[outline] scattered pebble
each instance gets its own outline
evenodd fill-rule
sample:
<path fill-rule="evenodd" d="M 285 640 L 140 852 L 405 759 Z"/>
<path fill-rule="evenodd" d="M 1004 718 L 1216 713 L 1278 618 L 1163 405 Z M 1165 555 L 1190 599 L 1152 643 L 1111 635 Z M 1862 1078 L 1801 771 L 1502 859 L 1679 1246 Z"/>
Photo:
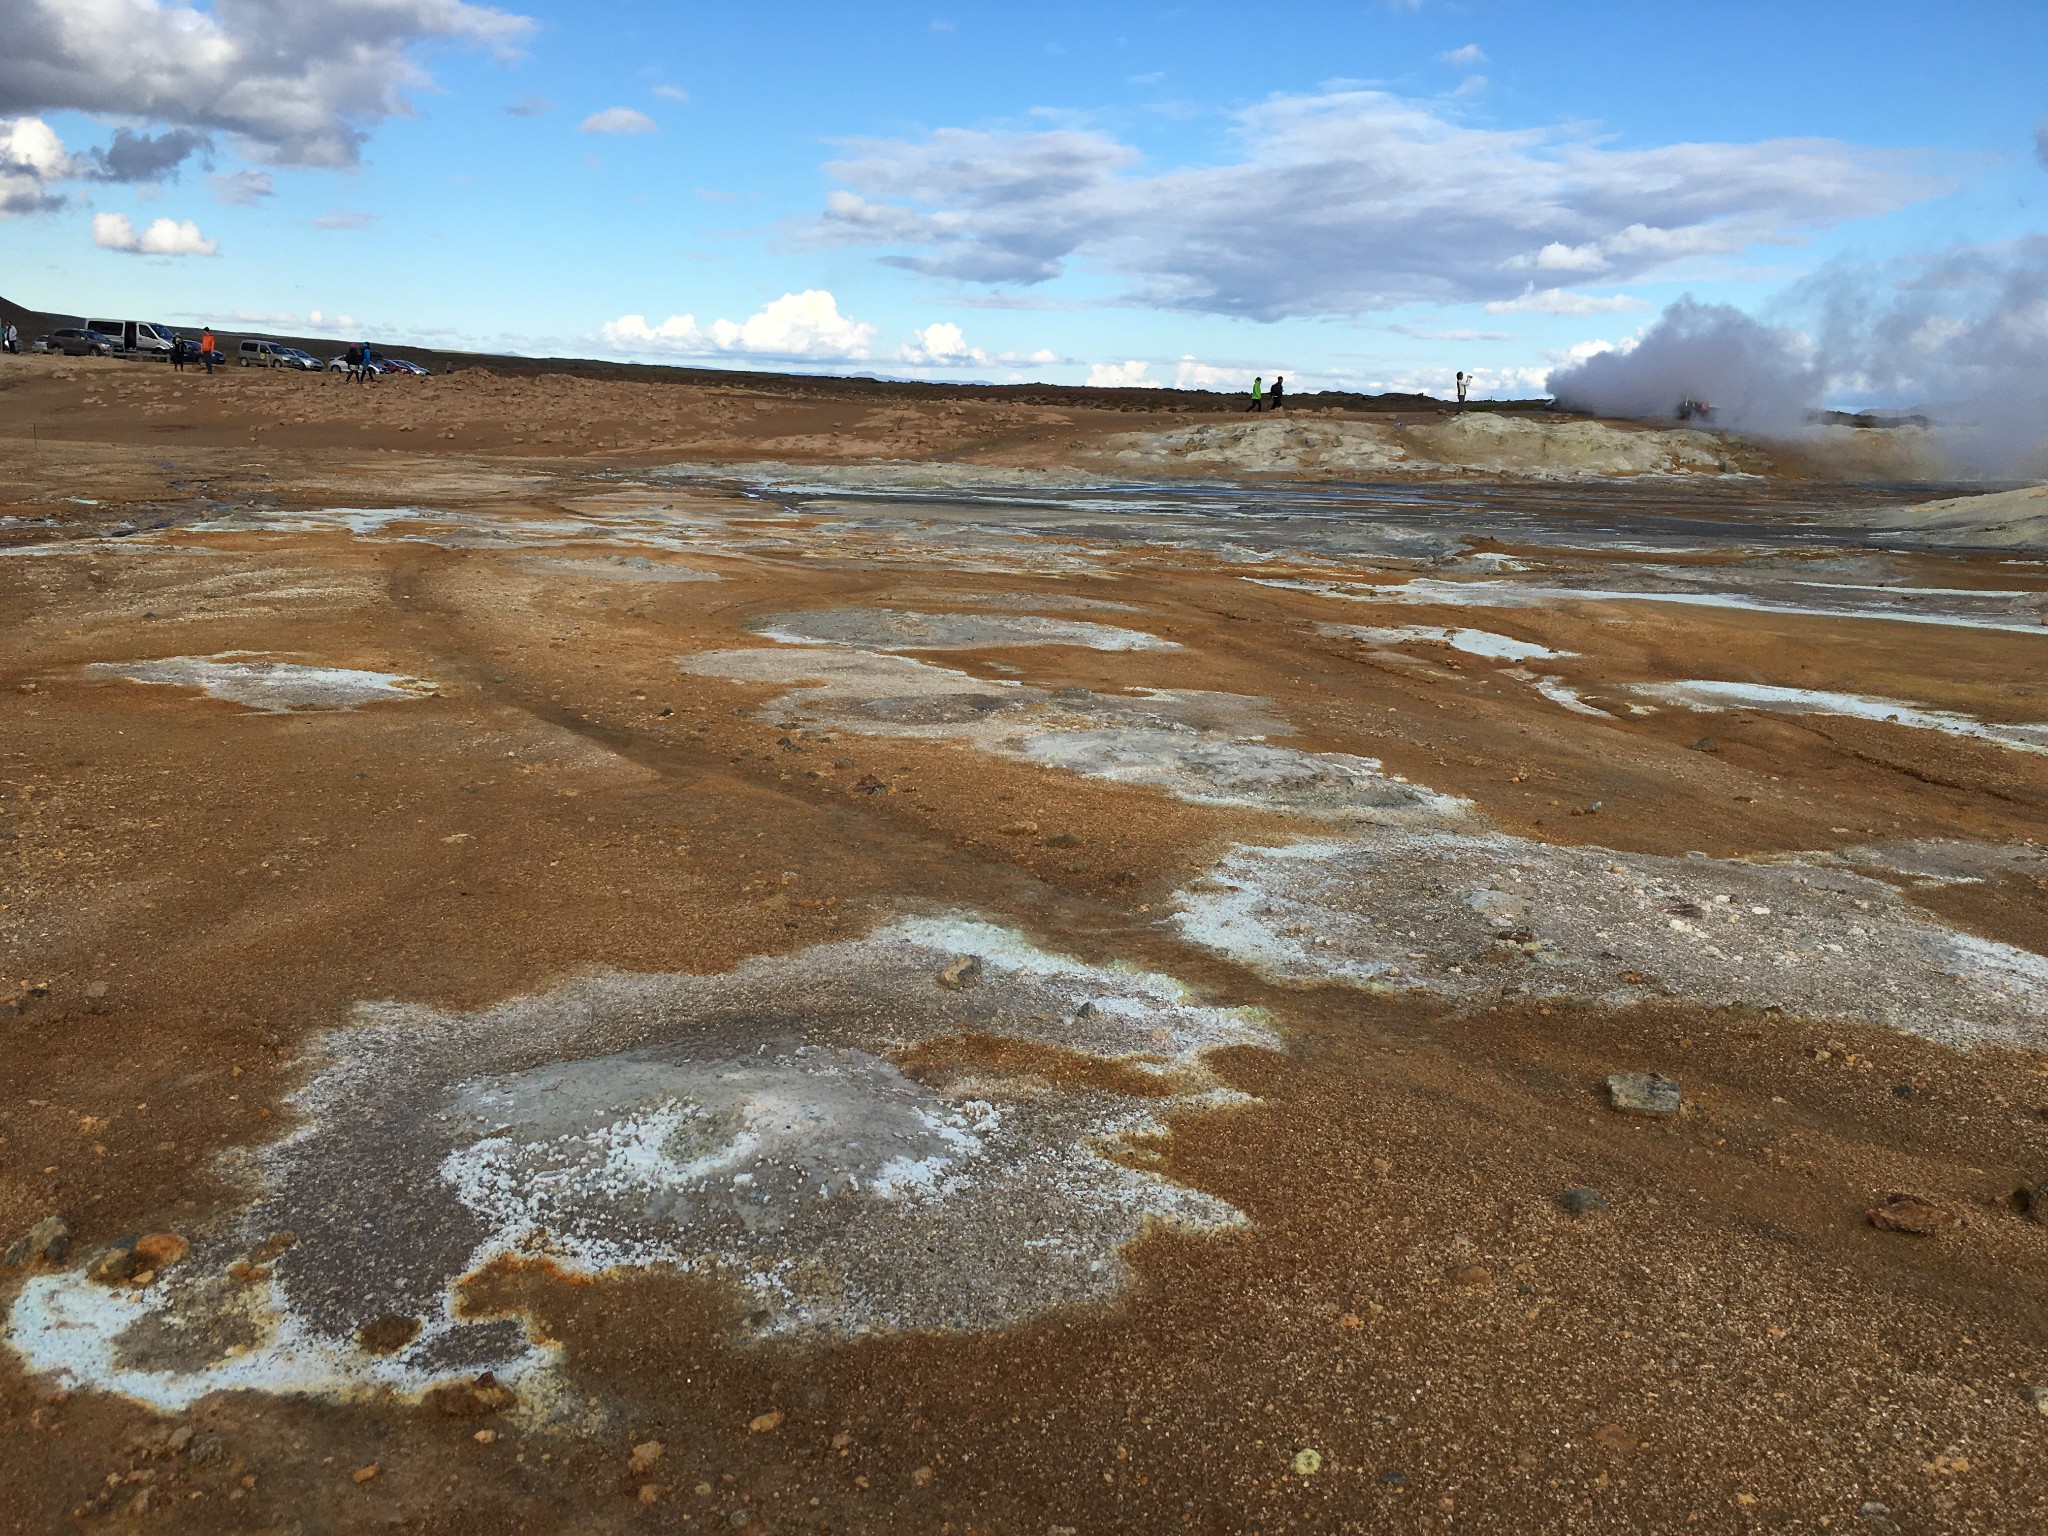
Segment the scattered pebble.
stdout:
<path fill-rule="evenodd" d="M 1606 1080 L 1611 1106 L 1618 1112 L 1657 1116 L 1675 1115 L 1680 1109 L 1680 1088 L 1676 1082 L 1655 1073 L 1622 1073 L 1609 1076 Z"/>
<path fill-rule="evenodd" d="M 372 1463 L 357 1468 L 352 1472 L 352 1480 L 358 1484 L 366 1483 L 379 1476 L 381 1469 L 380 1464 Z"/>
<path fill-rule="evenodd" d="M 1957 1219 L 1954 1214 L 1931 1202 L 1908 1193 L 1894 1192 L 1869 1208 L 1868 1218 L 1872 1226 L 1885 1230 L 1915 1235 L 1935 1235 L 1957 1225 Z"/>
<path fill-rule="evenodd" d="M 632 1446 L 628 1464 L 628 1473 L 636 1479 L 643 1479 L 662 1459 L 665 1453 L 665 1446 L 660 1440 L 649 1440 Z"/>
<path fill-rule="evenodd" d="M 1493 1277 L 1489 1269 L 1480 1265 L 1467 1265 L 1454 1270 L 1451 1275 L 1453 1282 L 1461 1286 L 1478 1289 L 1492 1287 Z"/>
<path fill-rule="evenodd" d="M 1295 1453 L 1290 1463 L 1292 1472 L 1301 1476 L 1312 1476 L 1319 1472 L 1323 1465 L 1323 1458 L 1319 1450 L 1311 1447 L 1304 1447 Z"/>
<path fill-rule="evenodd" d="M 784 1421 L 785 1414 L 779 1409 L 756 1416 L 751 1420 L 748 1427 L 750 1433 L 758 1434 L 769 1433 L 779 1428 Z"/>
<path fill-rule="evenodd" d="M 966 990 L 979 982 L 982 974 L 982 962 L 978 956 L 965 955 L 956 958 L 940 971 L 937 978 L 941 985 L 951 990 L 961 991 Z"/>
<path fill-rule="evenodd" d="M 189 1242 L 177 1233 L 161 1232 L 147 1235 L 136 1240 L 134 1250 L 138 1261 L 153 1269 L 160 1270 L 181 1260 L 189 1251 Z"/>

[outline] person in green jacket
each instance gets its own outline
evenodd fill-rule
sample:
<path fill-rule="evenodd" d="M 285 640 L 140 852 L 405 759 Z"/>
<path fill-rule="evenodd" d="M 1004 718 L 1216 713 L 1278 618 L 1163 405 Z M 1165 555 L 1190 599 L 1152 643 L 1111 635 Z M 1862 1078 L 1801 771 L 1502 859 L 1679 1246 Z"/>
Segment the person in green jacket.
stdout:
<path fill-rule="evenodd" d="M 1247 408 L 1247 412 L 1258 412 L 1263 410 L 1263 376 L 1256 376 L 1252 387 L 1250 403 Z"/>

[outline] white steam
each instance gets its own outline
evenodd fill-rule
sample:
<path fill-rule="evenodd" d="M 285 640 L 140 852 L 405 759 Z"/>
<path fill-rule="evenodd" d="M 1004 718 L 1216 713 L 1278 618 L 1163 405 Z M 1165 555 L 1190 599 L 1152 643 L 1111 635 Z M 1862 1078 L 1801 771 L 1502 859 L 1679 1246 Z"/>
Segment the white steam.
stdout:
<path fill-rule="evenodd" d="M 1561 406 L 1607 416 L 1671 419 L 1688 414 L 1688 404 L 1709 406 L 1713 425 L 1763 435 L 1779 435 L 1803 429 L 1825 390 L 1826 379 L 1810 358 L 1808 342 L 1799 333 L 1769 329 L 1733 305 L 1700 303 L 1688 295 L 1673 303 L 1633 346 L 1599 353 L 1550 374 L 1548 388 Z"/>
<path fill-rule="evenodd" d="M 1712 425 L 1769 437 L 1800 431 L 1823 401 L 1925 413 L 1938 426 L 1938 446 L 1956 469 L 1986 475 L 2020 477 L 2048 473 L 2048 236 L 2031 236 L 1994 245 L 1959 246 L 1903 265 L 1829 268 L 1786 293 L 1774 309 L 1799 318 L 1800 329 L 1772 329 L 1734 307 L 1680 298 L 1634 344 L 1599 353 L 1552 372 L 1547 387 L 1561 405 L 1602 415 L 1652 419 L 1675 419 L 1689 400 L 1712 407 Z"/>

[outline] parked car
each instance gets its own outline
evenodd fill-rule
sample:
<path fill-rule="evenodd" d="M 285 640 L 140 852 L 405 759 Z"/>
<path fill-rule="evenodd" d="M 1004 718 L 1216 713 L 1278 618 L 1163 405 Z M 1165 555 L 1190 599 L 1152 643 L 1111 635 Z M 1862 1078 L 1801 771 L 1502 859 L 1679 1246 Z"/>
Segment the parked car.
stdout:
<path fill-rule="evenodd" d="M 331 372 L 346 373 L 348 366 L 346 355 L 339 355 L 327 361 L 326 369 Z M 364 365 L 372 375 L 380 375 L 387 371 L 387 359 L 376 359 Z"/>
<path fill-rule="evenodd" d="M 294 348 L 283 348 L 289 359 L 287 365 L 305 371 L 320 371 L 322 366 L 319 360 L 305 350 Z"/>
<path fill-rule="evenodd" d="M 240 342 L 238 352 L 238 365 L 244 367 L 296 367 L 291 355 L 291 349 L 275 342 L 251 339 L 245 339 Z"/>
<path fill-rule="evenodd" d="M 68 327 L 58 329 L 49 336 L 50 349 L 68 356 L 111 356 L 115 349 L 113 340 L 101 332 L 88 328 Z"/>
<path fill-rule="evenodd" d="M 46 354 L 58 351 L 51 336 L 43 335 L 34 339 L 30 349 L 33 353 Z"/>
<path fill-rule="evenodd" d="M 429 376 L 430 370 L 410 360 L 392 358 L 378 360 L 387 370 L 410 376 Z"/>
<path fill-rule="evenodd" d="M 101 333 L 112 341 L 115 353 L 145 359 L 168 360 L 171 355 L 174 334 L 169 326 L 150 322 L 94 319 L 87 322 L 87 328 Z"/>

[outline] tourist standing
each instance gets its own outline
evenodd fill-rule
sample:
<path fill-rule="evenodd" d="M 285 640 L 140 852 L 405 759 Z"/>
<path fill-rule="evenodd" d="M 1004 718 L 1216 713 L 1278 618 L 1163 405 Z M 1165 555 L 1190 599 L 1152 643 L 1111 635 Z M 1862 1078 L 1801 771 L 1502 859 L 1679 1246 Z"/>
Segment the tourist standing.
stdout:
<path fill-rule="evenodd" d="M 201 359 L 207 374 L 212 374 L 215 365 L 217 348 L 216 339 L 209 326 L 203 327 L 200 343 Z"/>
<path fill-rule="evenodd" d="M 1470 383 L 1470 379 L 1466 373 L 1459 371 L 1456 376 L 1456 394 L 1458 409 L 1462 412 L 1466 404 Z"/>

